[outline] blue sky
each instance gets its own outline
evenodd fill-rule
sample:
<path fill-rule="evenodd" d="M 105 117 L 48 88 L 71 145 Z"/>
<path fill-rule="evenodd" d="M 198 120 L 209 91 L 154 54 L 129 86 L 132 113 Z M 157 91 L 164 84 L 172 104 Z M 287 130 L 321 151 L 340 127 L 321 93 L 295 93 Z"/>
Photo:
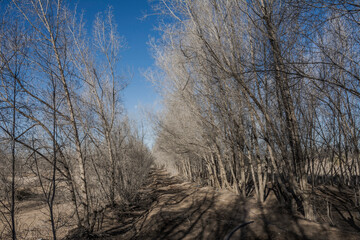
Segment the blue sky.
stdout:
<path fill-rule="evenodd" d="M 88 27 L 91 27 L 96 13 L 105 11 L 109 5 L 113 7 L 113 12 L 117 25 L 119 34 L 126 39 L 127 47 L 121 51 L 121 68 L 127 73 L 129 69 L 132 76 L 129 82 L 129 86 L 125 89 L 123 97 L 125 107 L 130 117 L 135 119 L 141 117 L 140 108 L 151 109 L 156 107 L 159 97 L 154 90 L 151 83 L 146 80 L 142 73 L 150 67 L 153 67 L 153 60 L 150 53 L 149 47 L 147 43 L 150 37 L 158 37 L 158 32 L 153 29 L 156 27 L 156 16 L 152 16 L 142 19 L 145 14 L 152 12 L 150 3 L 146 0 L 77 0 L 78 11 L 83 9 Z"/>

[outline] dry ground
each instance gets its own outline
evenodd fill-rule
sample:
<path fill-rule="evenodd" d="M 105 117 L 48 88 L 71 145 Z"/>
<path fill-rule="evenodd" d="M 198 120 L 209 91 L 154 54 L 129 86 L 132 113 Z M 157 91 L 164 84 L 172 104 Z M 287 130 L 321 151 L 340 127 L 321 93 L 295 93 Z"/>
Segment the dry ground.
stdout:
<path fill-rule="evenodd" d="M 328 225 L 308 221 L 298 217 L 290 216 L 284 208 L 279 207 L 275 199 L 271 197 L 263 205 L 259 205 L 254 199 L 242 199 L 238 196 L 226 190 L 217 191 L 209 187 L 200 187 L 193 183 L 182 182 L 179 178 L 169 175 L 163 170 L 153 170 L 151 174 L 151 181 L 141 190 L 140 205 L 134 206 L 129 206 L 129 209 L 113 213 L 105 218 L 102 231 L 97 233 L 97 239 L 176 239 L 224 239 L 228 233 L 242 223 L 250 221 L 255 221 L 237 231 L 230 239 L 356 239 L 360 239 L 360 233 L 355 230 L 342 230 Z"/>
<path fill-rule="evenodd" d="M 244 199 L 226 190 L 218 191 L 210 187 L 201 187 L 193 183 L 185 182 L 175 176 L 170 176 L 165 170 L 152 169 L 147 183 L 140 191 L 139 197 L 133 205 L 118 207 L 114 209 L 107 209 L 99 220 L 95 227 L 96 233 L 88 234 L 80 229 L 74 229 L 75 223 L 69 215 L 73 210 L 67 197 L 57 203 L 56 208 L 62 215 L 61 222 L 67 223 L 59 231 L 59 240 L 68 234 L 67 239 L 102 239 L 106 240 L 125 239 L 140 240 L 157 239 L 223 239 L 235 228 L 241 224 L 250 221 L 254 222 L 236 231 L 230 239 L 342 239 L 360 239 L 360 232 L 352 227 L 345 228 L 340 225 L 341 229 L 329 225 L 311 222 L 298 217 L 291 216 L 284 208 L 280 207 L 274 196 L 270 195 L 265 203 L 261 205 L 251 198 Z M 34 196 L 30 198 L 20 202 L 19 224 L 23 230 L 24 239 L 50 239 L 50 225 L 48 220 L 46 205 L 39 200 L 41 196 Z M 332 199 L 336 199 L 336 195 Z"/>
<path fill-rule="evenodd" d="M 51 226 L 48 206 L 44 200 L 44 196 L 41 188 L 37 186 L 37 178 L 31 175 L 17 179 L 19 187 L 16 196 L 17 201 L 16 204 L 16 221 L 17 235 L 18 239 L 34 240 L 43 239 L 51 239 Z M 60 239 L 65 237 L 69 230 L 77 225 L 74 216 L 74 208 L 70 200 L 69 192 L 65 185 L 66 185 L 63 181 L 58 183 L 57 187 L 56 200 L 54 207 L 54 211 L 56 215 L 57 234 Z M 9 218 L 8 212 L 2 205 L 0 208 L 0 240 L 4 240 L 11 239 L 8 225 L 4 217 Z M 1 214 L 2 212 L 7 214 L 5 215 Z"/>

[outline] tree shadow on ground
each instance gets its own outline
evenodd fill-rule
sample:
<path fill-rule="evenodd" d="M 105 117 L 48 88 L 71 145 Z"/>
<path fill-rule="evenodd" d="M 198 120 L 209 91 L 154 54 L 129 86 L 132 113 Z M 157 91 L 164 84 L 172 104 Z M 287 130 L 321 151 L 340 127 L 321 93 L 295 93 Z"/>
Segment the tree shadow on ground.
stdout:
<path fill-rule="evenodd" d="M 94 239 L 127 239 L 136 240 L 157 239 L 161 240 L 170 239 L 222 239 L 240 224 L 253 220 L 254 222 L 236 231 L 230 239 L 319 239 L 358 239 L 359 235 L 349 235 L 340 231 L 335 233 L 328 227 L 293 216 L 276 203 L 269 200 L 265 205 L 257 203 L 254 199 L 244 199 L 227 191 L 217 191 L 209 187 L 200 188 L 194 184 L 182 182 L 179 178 L 168 175 L 165 171 L 153 169 L 151 173 L 148 184 L 140 191 L 140 199 L 127 210 L 122 209 L 115 214 L 116 218 L 107 228 L 90 237 Z"/>
<path fill-rule="evenodd" d="M 226 204 L 222 204 L 216 191 L 201 190 L 193 184 L 181 184 L 179 180 L 166 176 L 157 174 L 155 177 L 160 180 L 162 186 L 153 192 L 157 195 L 159 204 L 154 206 L 152 214 L 144 218 L 134 234 L 128 239 L 221 239 L 235 227 L 240 223 L 246 220 L 247 212 L 244 204 L 241 204 L 241 199 L 237 196 L 230 207 Z M 172 185 L 167 185 L 170 181 Z"/>

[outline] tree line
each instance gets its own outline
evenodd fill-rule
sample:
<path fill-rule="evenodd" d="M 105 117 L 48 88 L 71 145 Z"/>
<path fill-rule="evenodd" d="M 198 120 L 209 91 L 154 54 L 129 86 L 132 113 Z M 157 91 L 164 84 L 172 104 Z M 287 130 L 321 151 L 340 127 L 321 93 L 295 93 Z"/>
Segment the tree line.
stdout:
<path fill-rule="evenodd" d="M 182 175 L 187 179 L 219 188 L 226 188 L 245 197 L 254 194 L 260 202 L 264 201 L 270 189 L 274 190 L 279 201 L 285 204 L 295 212 L 300 212 L 308 219 L 316 219 L 313 192 L 317 187 L 327 184 L 338 185 L 352 192 L 354 201 L 358 203 L 360 166 L 359 156 L 360 92 L 360 20 L 360 5 L 358 1 L 338 0 L 334 1 L 240 0 L 207 0 L 162 0 L 156 9 L 164 17 L 164 24 L 160 26 L 162 38 L 152 42 L 153 55 L 161 71 L 149 74 L 164 98 L 164 109 L 159 116 L 152 117 L 156 127 L 157 137 L 154 148 L 157 164 Z"/>
<path fill-rule="evenodd" d="M 153 159 L 150 151 L 144 143 L 144 135 L 127 116 L 121 98 L 121 94 L 127 83 L 122 75 L 119 65 L 119 51 L 126 44 L 117 31 L 111 7 L 106 12 L 97 14 L 92 27 L 87 26 L 81 14 L 67 2 L 59 0 L 13 0 L 0 2 L 0 110 L 0 217 L 1 221 L 0 238 L 22 239 L 22 226 L 18 224 L 19 196 L 23 190 L 21 185 L 28 176 L 35 176 L 36 187 L 41 189 L 42 200 L 46 203 L 53 239 L 56 239 L 62 212 L 55 208 L 64 191 L 70 196 L 74 218 L 79 226 L 92 232 L 103 208 L 129 203 L 136 198 L 136 192 L 145 178 Z"/>

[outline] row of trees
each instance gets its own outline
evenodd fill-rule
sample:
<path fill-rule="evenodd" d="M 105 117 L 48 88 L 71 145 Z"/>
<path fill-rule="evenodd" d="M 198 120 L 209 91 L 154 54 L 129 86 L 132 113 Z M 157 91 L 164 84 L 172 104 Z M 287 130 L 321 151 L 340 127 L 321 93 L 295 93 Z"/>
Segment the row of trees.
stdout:
<path fill-rule="evenodd" d="M 111 8 L 105 13 L 97 15 L 89 34 L 81 16 L 72 10 L 61 0 L 14 0 L 1 3 L 0 40 L 0 128 L 1 180 L 0 209 L 2 226 L 0 238 L 8 238 L 9 231 L 14 239 L 18 239 L 21 226 L 17 225 L 17 196 L 21 187 L 20 180 L 30 176 L 29 172 L 35 173 L 37 186 L 39 186 L 48 208 L 53 238 L 55 239 L 61 212 L 56 212 L 54 207 L 59 197 L 57 188 L 65 186 L 70 195 L 77 224 L 92 232 L 99 213 L 107 206 L 132 201 L 135 193 L 146 174 L 152 161 L 151 155 L 143 141 L 143 137 L 126 117 L 121 101 L 121 92 L 127 84 L 119 73 L 119 51 L 124 42 L 117 32 Z"/>
<path fill-rule="evenodd" d="M 158 163 L 184 175 L 189 179 L 220 188 L 228 188 L 245 197 L 254 191 L 259 201 L 264 201 L 269 187 L 273 186 L 279 200 L 288 205 L 293 210 L 302 212 L 307 219 L 315 219 L 311 193 L 315 186 L 326 183 L 339 184 L 350 187 L 356 197 L 359 191 L 360 162 L 359 158 L 360 82 L 360 5 L 355 1 L 339 0 L 335 1 L 237 0 L 230 1 L 224 0 L 178 0 L 172 1 L 162 0 L 157 9 L 169 20 L 162 27 L 163 37 L 152 45 L 158 66 L 164 71 L 153 78 L 163 95 L 165 108 L 160 117 L 155 118 L 158 136 L 154 147 Z"/>

